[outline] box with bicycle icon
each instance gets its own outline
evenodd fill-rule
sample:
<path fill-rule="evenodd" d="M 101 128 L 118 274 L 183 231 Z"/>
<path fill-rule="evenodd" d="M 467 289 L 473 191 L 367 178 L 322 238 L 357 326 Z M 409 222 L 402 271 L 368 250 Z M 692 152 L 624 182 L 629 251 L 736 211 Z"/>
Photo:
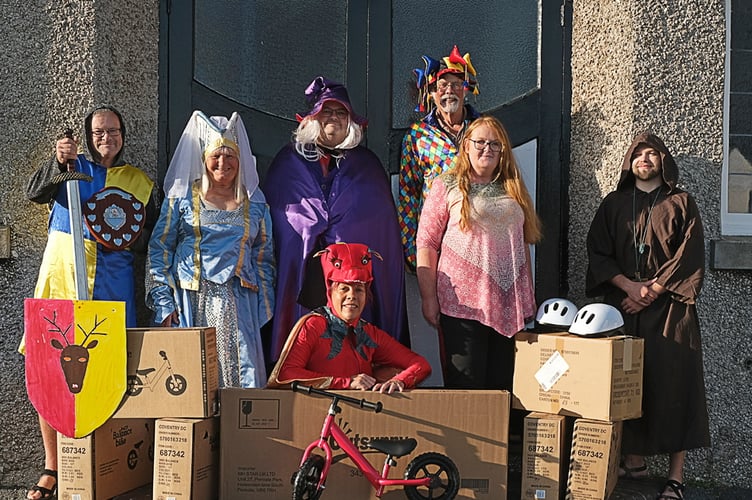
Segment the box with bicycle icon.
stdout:
<path fill-rule="evenodd" d="M 219 496 L 222 500 L 264 500 L 298 498 L 317 498 L 325 486 L 325 498 L 389 499 L 410 498 L 445 498 L 503 500 L 507 495 L 508 434 L 510 395 L 507 391 L 418 389 L 391 395 L 359 391 L 330 391 L 343 397 L 334 409 L 328 396 L 302 394 L 288 390 L 221 388 Z M 311 450 L 310 443 L 318 441 L 322 431 L 322 420 L 330 424 L 325 428 L 331 430 L 322 449 Z M 423 491 L 426 474 L 431 474 L 430 484 L 442 493 L 432 492 L 430 497 Z M 379 498 L 372 480 L 386 487 Z M 387 459 L 388 480 L 379 476 Z M 345 401 L 364 399 L 369 403 L 354 405 Z M 331 420 L 323 420 L 333 413 Z"/>
<path fill-rule="evenodd" d="M 82 438 L 71 438 L 58 433 L 58 498 L 88 500 L 108 499 L 146 484 L 152 481 L 154 458 L 154 419 L 110 419 L 91 434 Z"/>
<path fill-rule="evenodd" d="M 150 418 L 173 417 L 206 418 L 215 414 L 218 400 L 218 376 L 215 328 L 132 328 L 127 330 L 128 361 L 127 366 L 127 390 L 121 406 L 113 418 Z"/>

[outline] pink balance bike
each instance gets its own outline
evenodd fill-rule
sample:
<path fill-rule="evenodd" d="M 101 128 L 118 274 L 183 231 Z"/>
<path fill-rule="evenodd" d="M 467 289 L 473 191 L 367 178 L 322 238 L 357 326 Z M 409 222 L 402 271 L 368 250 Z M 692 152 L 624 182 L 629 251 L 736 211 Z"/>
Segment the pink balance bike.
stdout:
<path fill-rule="evenodd" d="M 454 499 L 458 493 L 460 480 L 459 471 L 451 459 L 442 454 L 429 452 L 418 456 L 407 466 L 403 479 L 388 479 L 390 468 L 396 466 L 396 458 L 410 454 L 418 444 L 414 438 L 396 440 L 384 439 L 375 439 L 370 441 L 367 446 L 386 455 L 381 473 L 373 466 L 350 440 L 335 420 L 335 416 L 341 412 L 340 401 L 347 402 L 359 407 L 372 410 L 377 413 L 383 410 L 382 402 L 370 402 L 364 399 L 357 399 L 293 382 L 291 390 L 308 394 L 315 394 L 331 398 L 331 404 L 324 420 L 320 437 L 305 449 L 299 468 L 292 476 L 293 500 L 317 500 L 323 492 L 333 457 L 329 440 L 333 439 L 337 444 L 355 464 L 376 490 L 376 496 L 380 498 L 386 486 L 403 486 L 407 498 L 411 500 L 447 500 Z M 312 452 L 317 449 L 324 451 L 325 457 Z"/>

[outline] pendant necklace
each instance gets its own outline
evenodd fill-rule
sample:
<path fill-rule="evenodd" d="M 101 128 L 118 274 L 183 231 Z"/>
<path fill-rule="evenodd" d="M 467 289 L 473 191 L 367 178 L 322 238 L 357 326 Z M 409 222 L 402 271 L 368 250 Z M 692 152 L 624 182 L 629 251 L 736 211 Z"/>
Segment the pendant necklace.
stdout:
<path fill-rule="evenodd" d="M 640 270 L 642 257 L 645 251 L 647 233 L 650 226 L 650 221 L 653 209 L 656 204 L 662 190 L 662 188 L 658 188 L 656 195 L 651 204 L 645 221 L 645 225 L 638 241 L 636 201 L 636 185 L 633 188 L 633 236 L 636 267 L 635 278 L 639 281 L 641 281 L 641 275 Z"/>

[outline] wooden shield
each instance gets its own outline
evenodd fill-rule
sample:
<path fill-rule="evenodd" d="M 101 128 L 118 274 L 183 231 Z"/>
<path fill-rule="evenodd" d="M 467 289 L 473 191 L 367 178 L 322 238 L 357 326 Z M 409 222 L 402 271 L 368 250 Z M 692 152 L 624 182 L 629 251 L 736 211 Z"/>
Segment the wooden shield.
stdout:
<path fill-rule="evenodd" d="M 84 219 L 93 237 L 101 244 L 111 249 L 120 250 L 127 248 L 136 240 L 143 228 L 145 221 L 145 206 L 133 195 L 119 188 L 113 187 L 107 187 L 92 195 L 83 205 L 83 213 Z"/>
<path fill-rule="evenodd" d="M 125 393 L 127 372 L 127 352 L 124 302 L 88 301 L 49 299 L 25 299 L 25 313 L 26 383 L 29 399 L 39 414 L 56 430 L 66 436 L 76 438 L 88 435 L 110 418 L 119 406 Z"/>

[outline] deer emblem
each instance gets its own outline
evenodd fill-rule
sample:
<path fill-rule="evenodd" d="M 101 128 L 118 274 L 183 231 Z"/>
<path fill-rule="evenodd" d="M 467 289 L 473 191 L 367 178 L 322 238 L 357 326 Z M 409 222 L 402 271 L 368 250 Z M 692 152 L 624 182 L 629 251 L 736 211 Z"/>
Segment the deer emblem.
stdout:
<path fill-rule="evenodd" d="M 71 393 L 76 394 L 82 390 L 83 382 L 88 364 L 90 354 L 89 351 L 97 346 L 99 340 L 93 340 L 86 344 L 90 336 L 97 335 L 108 335 L 105 333 L 96 331 L 99 326 L 106 321 L 106 318 L 100 322 L 95 314 L 93 329 L 88 332 L 79 324 L 76 326 L 84 333 L 85 337 L 80 344 L 71 344 L 67 337 L 67 335 L 73 325 L 68 325 L 64 330 L 57 323 L 57 312 L 54 310 L 52 318 L 44 317 L 45 320 L 52 325 L 48 330 L 48 332 L 60 334 L 65 342 L 65 346 L 57 339 L 52 339 L 50 343 L 54 348 L 61 351 L 60 358 L 60 363 L 69 389 Z"/>

